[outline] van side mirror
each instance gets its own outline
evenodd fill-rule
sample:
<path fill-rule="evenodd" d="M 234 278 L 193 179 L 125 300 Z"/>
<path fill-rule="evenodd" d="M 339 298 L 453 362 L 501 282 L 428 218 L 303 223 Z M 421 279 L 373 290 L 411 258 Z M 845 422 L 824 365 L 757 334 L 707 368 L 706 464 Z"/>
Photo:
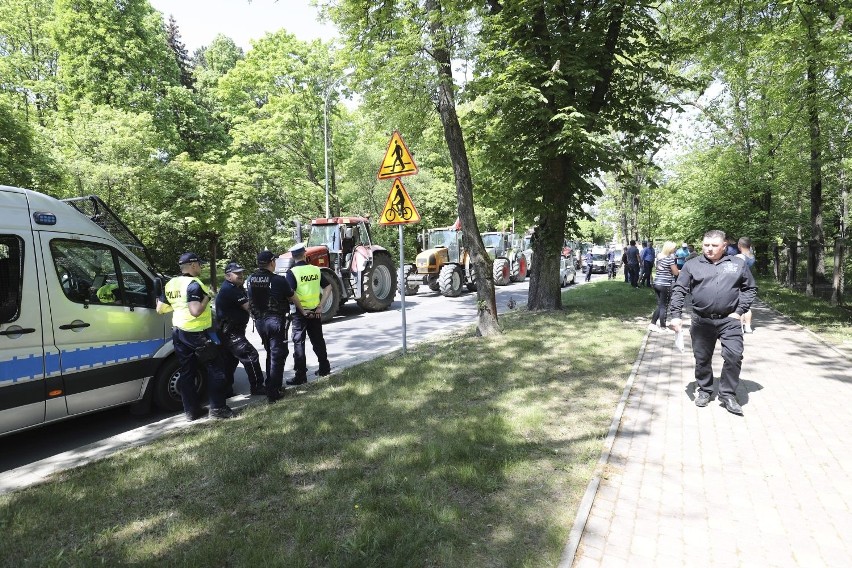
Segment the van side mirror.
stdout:
<path fill-rule="evenodd" d="M 344 230 L 344 239 L 349 239 L 351 240 L 353 238 L 354 232 L 352 227 L 346 227 Z"/>
<path fill-rule="evenodd" d="M 164 285 L 162 280 L 159 276 L 154 279 L 154 291 L 155 299 L 163 296 Z"/>

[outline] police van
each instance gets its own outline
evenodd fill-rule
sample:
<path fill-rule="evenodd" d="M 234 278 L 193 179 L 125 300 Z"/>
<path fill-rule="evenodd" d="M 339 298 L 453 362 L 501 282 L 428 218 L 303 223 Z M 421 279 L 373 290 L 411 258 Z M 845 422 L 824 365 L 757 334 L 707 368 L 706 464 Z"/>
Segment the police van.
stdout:
<path fill-rule="evenodd" d="M 152 404 L 171 412 L 182 408 L 177 386 L 178 364 L 171 341 L 171 314 L 158 315 L 154 304 L 162 284 L 140 242 L 100 199 L 93 197 L 63 201 L 29 190 L 0 185 L 0 435 L 112 407 L 134 403 L 145 410 Z M 204 391 L 204 376 L 195 378 L 198 391 Z"/>

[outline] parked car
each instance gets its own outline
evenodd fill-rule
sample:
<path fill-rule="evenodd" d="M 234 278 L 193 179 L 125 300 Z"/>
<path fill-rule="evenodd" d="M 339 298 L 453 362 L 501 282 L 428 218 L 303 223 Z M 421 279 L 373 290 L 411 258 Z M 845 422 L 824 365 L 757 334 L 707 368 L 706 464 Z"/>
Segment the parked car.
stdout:
<path fill-rule="evenodd" d="M 561 287 L 566 287 L 570 284 L 574 284 L 576 281 L 576 271 L 575 264 L 572 258 L 563 256 L 560 256 L 560 283 Z"/>

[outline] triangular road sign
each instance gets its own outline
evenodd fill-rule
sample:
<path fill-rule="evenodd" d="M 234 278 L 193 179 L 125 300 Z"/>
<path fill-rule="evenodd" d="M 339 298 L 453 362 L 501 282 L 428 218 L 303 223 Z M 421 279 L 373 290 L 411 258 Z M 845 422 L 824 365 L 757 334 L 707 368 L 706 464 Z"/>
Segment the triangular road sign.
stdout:
<path fill-rule="evenodd" d="M 418 169 L 410 152 L 401 137 L 398 131 L 394 131 L 385 154 L 377 176 L 379 180 L 417 174 Z"/>
<path fill-rule="evenodd" d="M 394 182 L 379 220 L 379 225 L 400 225 L 418 223 L 421 219 L 420 215 L 410 198 L 400 179 L 398 177 Z"/>

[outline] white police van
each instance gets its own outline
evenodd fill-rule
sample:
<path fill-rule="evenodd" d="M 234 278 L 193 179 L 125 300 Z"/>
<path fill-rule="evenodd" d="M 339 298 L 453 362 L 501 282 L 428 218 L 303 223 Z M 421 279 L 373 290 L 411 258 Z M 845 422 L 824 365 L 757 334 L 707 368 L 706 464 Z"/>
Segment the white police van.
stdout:
<path fill-rule="evenodd" d="M 154 298 L 163 283 L 137 254 L 148 257 L 140 243 L 103 202 L 94 197 L 63 201 L 29 190 L 0 185 L 0 435 L 115 406 L 135 403 L 145 409 L 152 403 L 169 411 L 182 409 L 176 385 L 178 365 L 171 342 L 171 314 L 157 315 Z M 200 393 L 204 388 L 204 376 L 198 376 L 197 387 Z M 107 232 L 104 228 L 116 227 L 118 231 Z"/>

